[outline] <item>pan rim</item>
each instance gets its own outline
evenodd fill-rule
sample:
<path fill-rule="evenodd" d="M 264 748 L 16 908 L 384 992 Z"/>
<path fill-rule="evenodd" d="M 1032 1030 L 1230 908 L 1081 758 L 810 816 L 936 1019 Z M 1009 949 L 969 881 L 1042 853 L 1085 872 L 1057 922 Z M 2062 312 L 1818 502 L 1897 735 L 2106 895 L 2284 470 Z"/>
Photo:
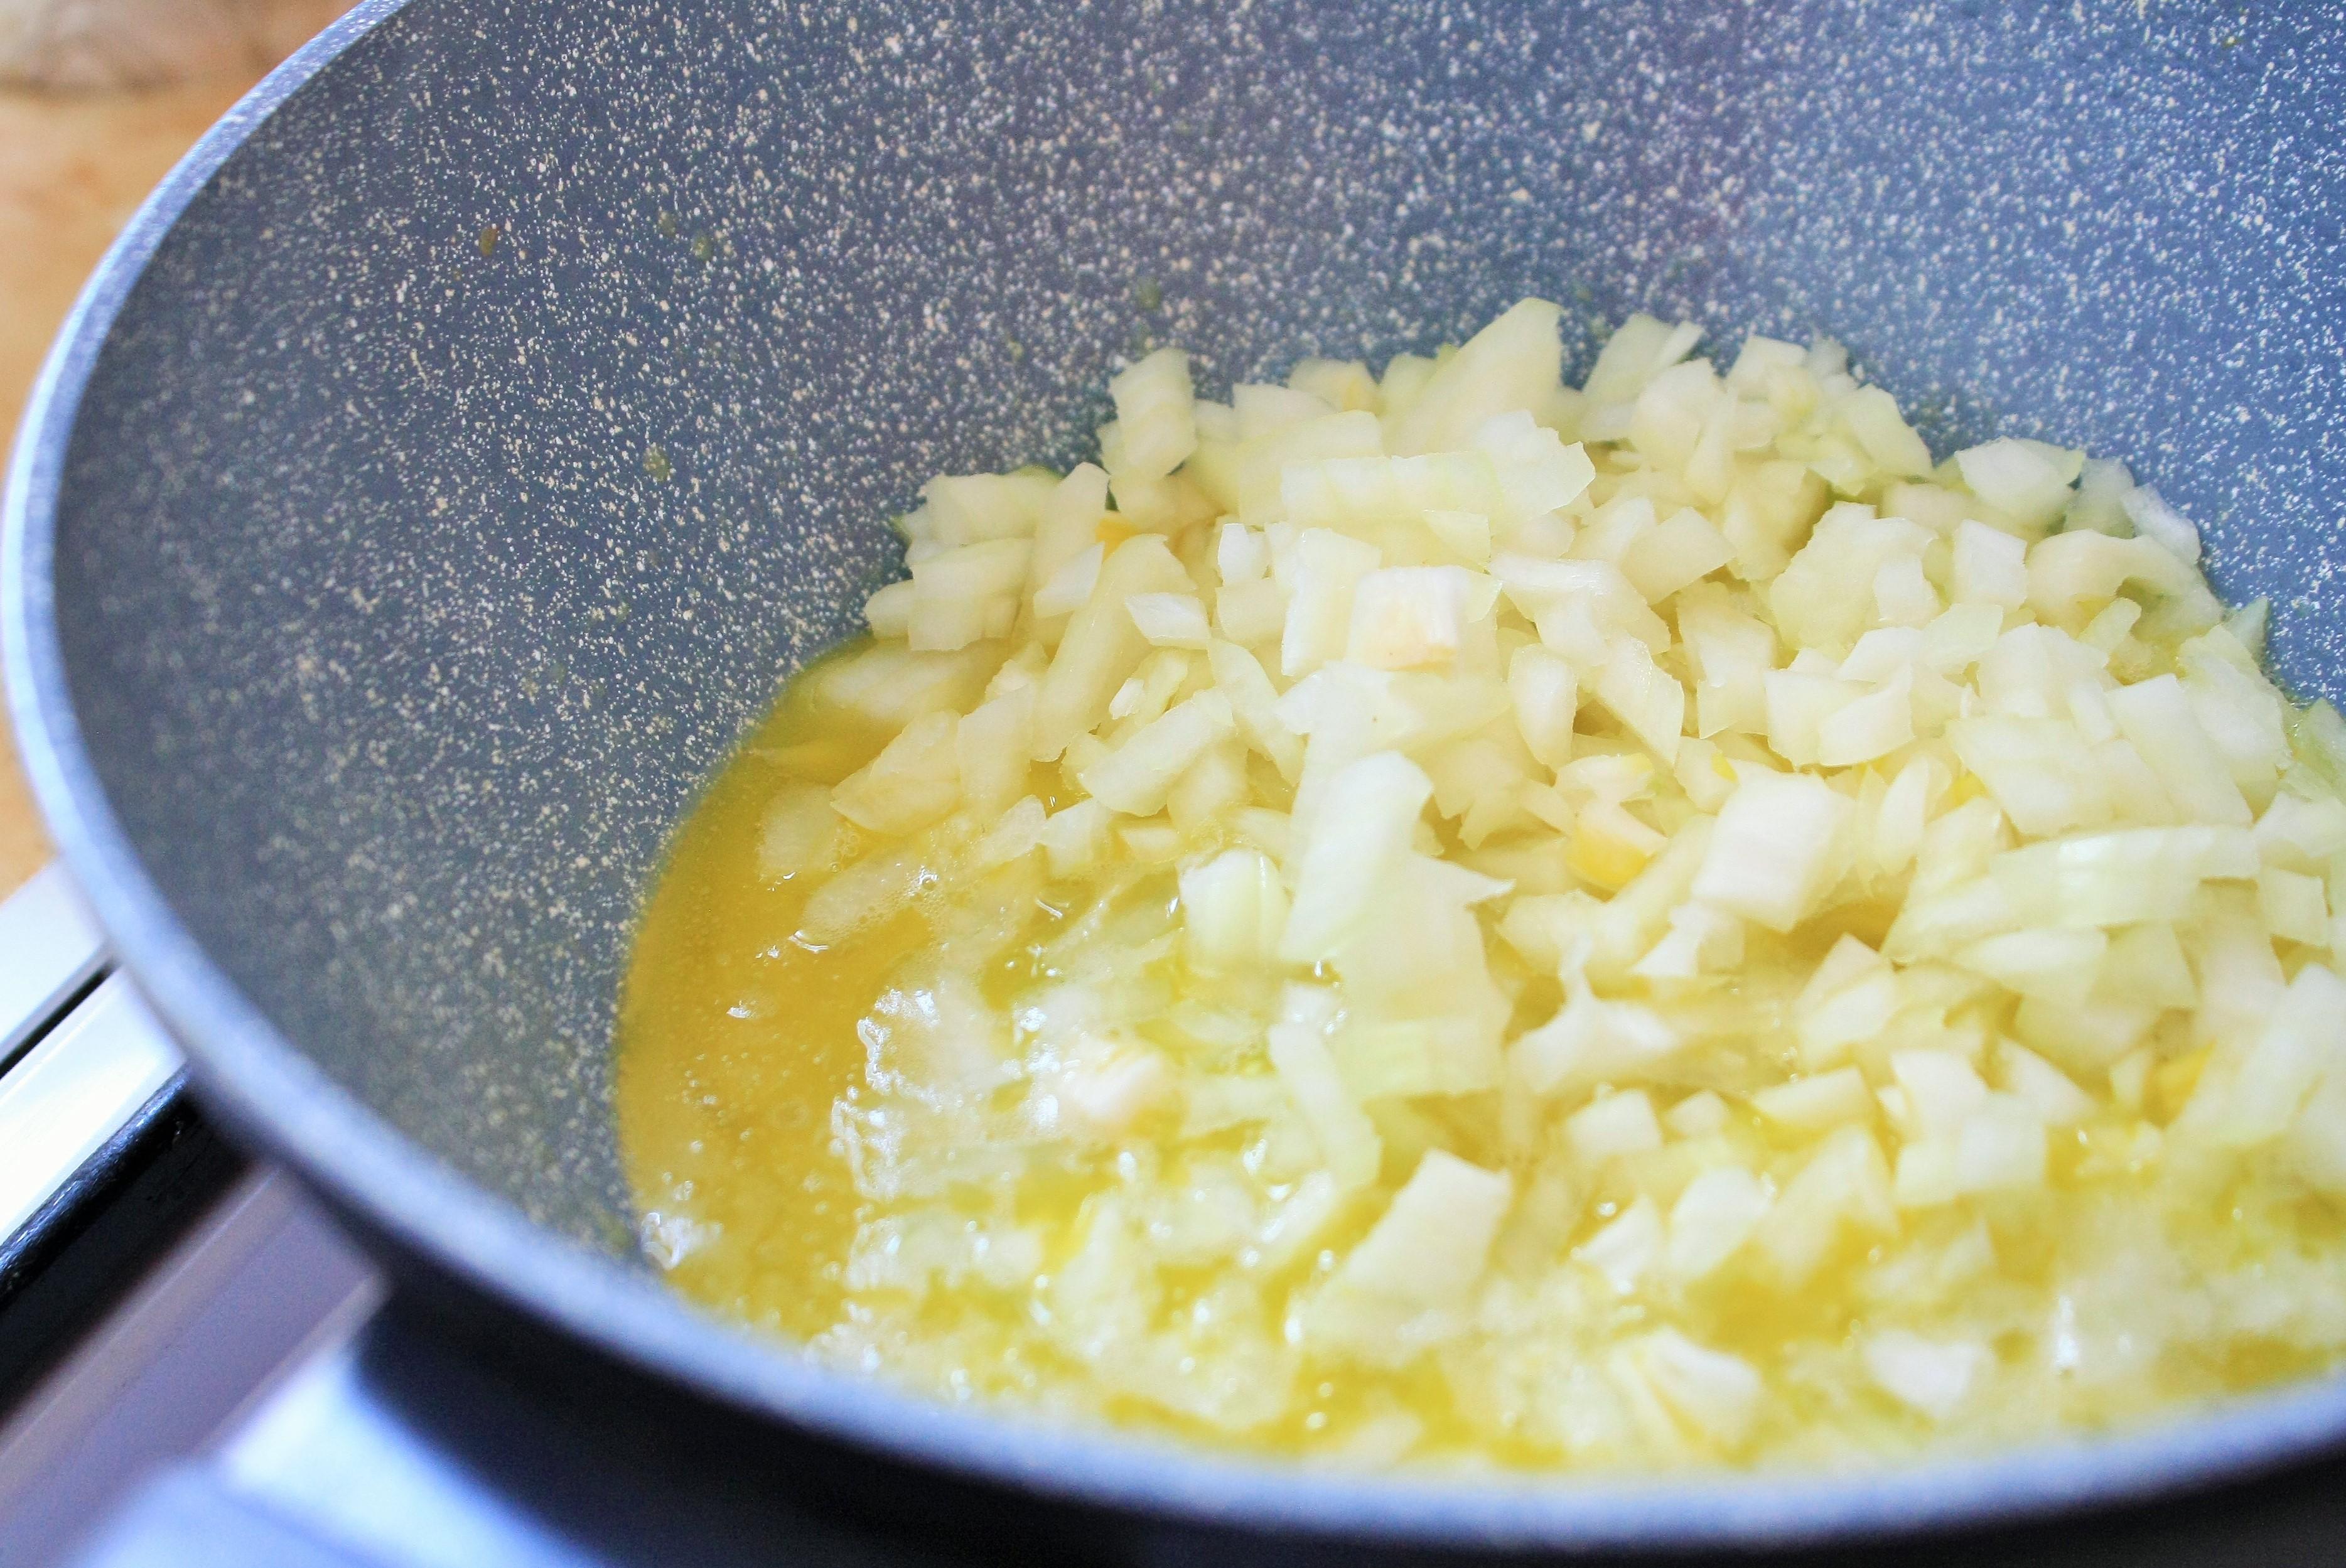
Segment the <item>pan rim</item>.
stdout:
<path fill-rule="evenodd" d="M 2346 1440 L 2346 1375 L 2334 1375 L 2115 1434 L 2034 1443 L 2007 1452 L 1845 1473 L 1727 1471 L 1590 1480 L 1525 1473 L 1461 1481 L 1246 1461 L 1133 1434 L 1049 1426 L 1009 1411 L 958 1409 L 810 1363 L 526 1218 L 503 1198 L 456 1175 L 332 1081 L 211 962 L 144 868 L 97 776 L 71 701 L 51 575 L 63 464 L 82 396 L 119 311 L 179 215 L 274 110 L 408 0 L 364 0 L 237 103 L 165 178 L 110 248 L 68 315 L 29 398 L 0 505 L 0 657 L 24 768 L 56 846 L 132 977 L 186 1050 L 202 1098 L 332 1200 L 503 1308 L 546 1323 L 638 1370 L 740 1410 L 872 1453 L 1054 1500 L 1190 1524 L 1399 1546 L 1663 1551 L 1806 1546 L 2028 1522 L 2062 1513 L 2164 1498 L 2311 1458 Z"/>

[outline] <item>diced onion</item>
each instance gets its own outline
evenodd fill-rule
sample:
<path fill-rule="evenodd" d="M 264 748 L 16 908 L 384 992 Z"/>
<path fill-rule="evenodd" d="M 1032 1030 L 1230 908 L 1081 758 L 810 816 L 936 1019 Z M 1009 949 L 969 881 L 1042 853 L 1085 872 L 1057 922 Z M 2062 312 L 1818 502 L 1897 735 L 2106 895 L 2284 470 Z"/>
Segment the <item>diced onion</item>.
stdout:
<path fill-rule="evenodd" d="M 873 644 L 804 677 L 760 759 L 736 891 L 790 938 L 728 970 L 725 1018 L 748 1022 L 809 972 L 869 982 L 823 1133 L 843 1169 L 838 1268 L 770 1308 L 792 1321 L 842 1302 L 815 1352 L 933 1384 L 1335 1455 L 1429 1453 L 1455 1463 L 1870 1458 L 1948 1435 L 1971 1446 L 2227 1392 L 2253 1367 L 2323 1369 L 2346 1355 L 2333 1204 L 2346 1204 L 2346 720 L 2289 702 L 2260 665 L 2269 607 L 2226 613 L 2202 577 L 2198 529 L 2124 465 L 2021 437 L 1989 440 L 1943 460 L 1838 343 L 1751 338 L 1722 375 L 1692 326 L 1633 316 L 1568 388 L 1557 305 L 1529 300 L 1436 355 L 1298 361 L 1285 382 L 1198 392 L 1186 354 L 1160 347 L 1113 377 L 1097 465 L 934 479 L 900 523 L 910 575 L 865 601 Z M 780 1292 L 780 1250 L 662 1200 L 654 1252 L 682 1278 Z M 807 1118 L 694 1100 L 690 1135 L 737 1124 L 775 1171 L 805 1169 L 772 1132 Z M 747 1049 L 696 1068 L 718 1098 L 809 1074 Z M 676 1170 L 726 1169 L 698 1140 Z"/>

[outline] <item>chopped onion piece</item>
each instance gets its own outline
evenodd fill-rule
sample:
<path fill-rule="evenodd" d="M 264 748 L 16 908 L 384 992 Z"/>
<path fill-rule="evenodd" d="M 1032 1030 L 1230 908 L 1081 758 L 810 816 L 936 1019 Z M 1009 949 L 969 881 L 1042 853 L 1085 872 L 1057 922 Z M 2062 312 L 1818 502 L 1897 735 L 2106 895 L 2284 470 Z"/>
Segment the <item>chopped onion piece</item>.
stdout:
<path fill-rule="evenodd" d="M 1941 1343 L 1904 1330 L 1888 1329 L 1868 1337 L 1863 1349 L 1864 1364 L 1876 1384 L 1903 1404 L 1937 1422 L 1952 1418 L 1972 1390 L 1975 1381 L 1994 1367 L 1994 1354 L 1984 1346 L 1969 1342 Z"/>
<path fill-rule="evenodd" d="M 2197 564 L 2201 555 L 2201 540 L 2197 528 L 2160 497 L 2155 488 L 2141 486 L 2127 492 L 2120 499 L 2120 506 L 2138 535 L 2160 545 L 2186 563 Z"/>
<path fill-rule="evenodd" d="M 1131 595 L 1125 605 L 1143 636 L 1153 646 L 1203 649 L 1209 644 L 1210 634 L 1202 601 L 1193 594 L 1148 593 Z"/>
<path fill-rule="evenodd" d="M 1725 1166 L 1703 1172 L 1688 1184 L 1670 1211 L 1666 1261 L 1672 1277 L 1688 1283 L 1708 1276 L 1727 1262 L 1752 1233 L 1772 1201 L 1760 1178 L 1740 1166 Z"/>
<path fill-rule="evenodd" d="M 1691 891 L 1698 900 L 1778 932 L 1789 931 L 1807 911 L 1821 891 L 1835 842 L 1851 812 L 1849 801 L 1816 778 L 1760 771 L 1745 776 L 1724 807 Z"/>

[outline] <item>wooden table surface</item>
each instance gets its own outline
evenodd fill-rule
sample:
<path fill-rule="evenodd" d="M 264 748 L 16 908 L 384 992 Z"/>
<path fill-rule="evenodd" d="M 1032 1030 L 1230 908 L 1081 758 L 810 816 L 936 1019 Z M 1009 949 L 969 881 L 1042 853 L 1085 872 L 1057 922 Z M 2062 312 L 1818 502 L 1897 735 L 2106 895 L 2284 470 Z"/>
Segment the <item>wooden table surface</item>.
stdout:
<path fill-rule="evenodd" d="M 0 444 L 13 433 L 47 347 L 87 274 L 138 203 L 190 145 L 251 86 L 257 72 L 139 91 L 51 95 L 0 90 Z M 15 889 L 47 860 L 51 851 L 21 776 L 5 722 L 0 722 L 0 897 Z M 313 4 L 301 26 L 321 25 L 334 11 Z"/>

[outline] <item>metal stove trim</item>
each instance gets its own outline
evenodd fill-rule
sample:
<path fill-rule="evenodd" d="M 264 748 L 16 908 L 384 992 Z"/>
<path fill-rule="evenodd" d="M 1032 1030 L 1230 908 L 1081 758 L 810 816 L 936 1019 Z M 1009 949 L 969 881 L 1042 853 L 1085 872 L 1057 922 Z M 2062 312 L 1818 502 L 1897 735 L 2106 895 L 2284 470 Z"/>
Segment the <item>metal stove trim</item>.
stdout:
<path fill-rule="evenodd" d="M 106 959 L 102 936 L 63 866 L 53 861 L 0 902 L 0 1072 L 4 1072 L 16 1058 L 104 969 Z"/>

